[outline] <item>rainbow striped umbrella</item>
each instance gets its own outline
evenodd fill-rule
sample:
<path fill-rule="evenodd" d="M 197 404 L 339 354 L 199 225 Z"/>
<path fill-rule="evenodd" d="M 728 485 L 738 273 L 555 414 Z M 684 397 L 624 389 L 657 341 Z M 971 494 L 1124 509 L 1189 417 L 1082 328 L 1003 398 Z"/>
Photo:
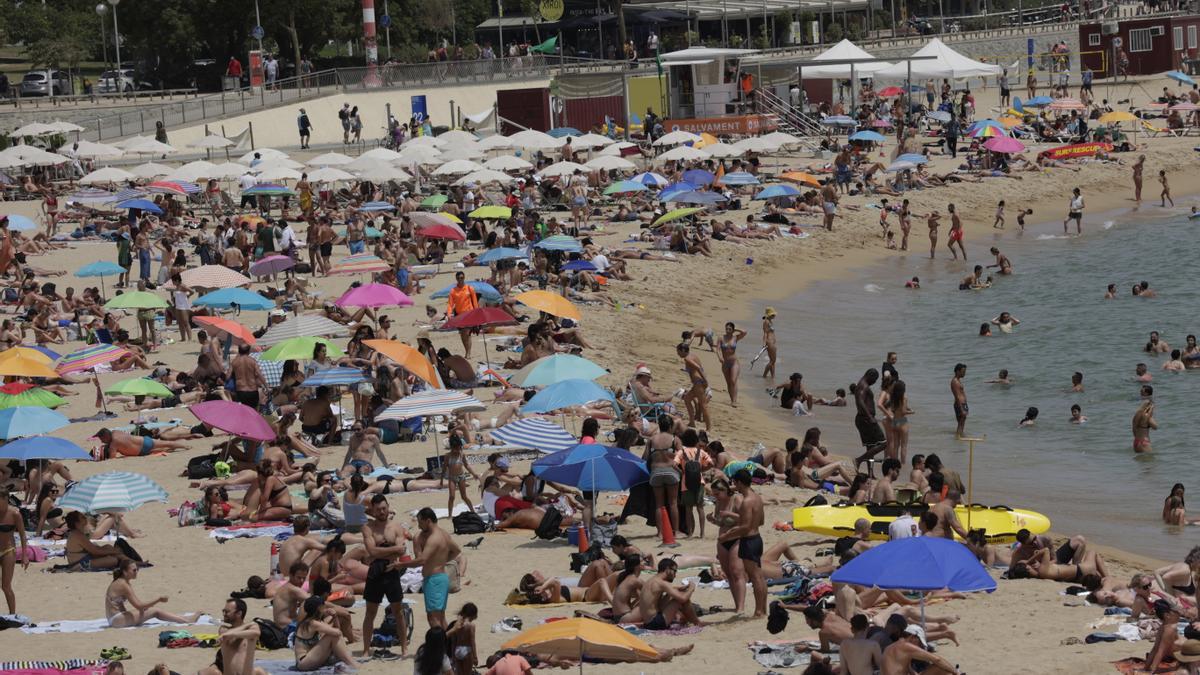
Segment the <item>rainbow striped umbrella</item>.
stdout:
<path fill-rule="evenodd" d="M 969 136 L 973 138 L 989 138 L 1008 135 L 1004 130 L 990 125 L 984 125 L 978 127 L 969 133 Z"/>
<path fill-rule="evenodd" d="M 184 181 L 168 181 L 164 180 L 150 183 L 144 189 L 151 193 L 174 194 L 182 196 L 199 193 L 201 189 L 197 184 Z"/>
<path fill-rule="evenodd" d="M 100 344 L 84 348 L 65 357 L 61 360 L 56 368 L 57 372 L 61 374 L 66 374 L 88 370 L 100 365 L 116 361 L 129 353 L 126 349 L 109 344 Z"/>
<path fill-rule="evenodd" d="M 333 266 L 331 274 L 364 274 L 387 271 L 392 267 L 387 262 L 372 254 L 363 253 L 349 256 Z"/>

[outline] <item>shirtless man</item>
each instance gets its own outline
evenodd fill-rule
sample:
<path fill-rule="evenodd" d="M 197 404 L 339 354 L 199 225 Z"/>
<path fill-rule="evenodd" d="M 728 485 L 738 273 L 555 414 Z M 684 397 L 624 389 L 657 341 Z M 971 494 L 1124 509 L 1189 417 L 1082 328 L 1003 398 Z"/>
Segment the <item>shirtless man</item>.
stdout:
<path fill-rule="evenodd" d="M 376 494 L 371 499 L 366 511 L 371 518 L 362 531 L 364 546 L 367 552 L 369 569 L 363 597 L 367 604 L 364 612 L 362 629 L 363 643 L 361 656 L 366 657 L 369 652 L 375 617 L 383 598 L 387 597 L 400 640 L 401 655 L 406 655 L 408 647 L 407 624 L 402 608 L 403 590 L 401 583 L 401 568 L 405 566 L 402 561 L 407 551 L 406 540 L 411 537 L 403 527 L 389 519 L 390 511 L 385 495 Z"/>
<path fill-rule="evenodd" d="M 222 255 L 222 264 L 233 271 L 242 272 L 246 269 L 246 260 L 240 248 L 236 246 L 230 246 L 225 249 Z"/>
<path fill-rule="evenodd" d="M 345 478 L 356 473 L 370 473 L 374 468 L 371 463 L 372 455 L 377 456 L 381 462 L 380 467 L 388 467 L 388 462 L 382 451 L 382 443 L 376 427 L 366 428 L 360 420 L 355 420 L 352 426 L 348 449 L 343 462 L 341 476 Z"/>
<path fill-rule="evenodd" d="M 823 204 L 824 222 L 824 226 L 827 230 L 832 231 L 834 218 L 836 215 L 837 206 L 839 199 L 833 181 L 829 181 L 822 188 L 820 192 L 821 198 Z"/>
<path fill-rule="evenodd" d="M 677 563 L 672 559 L 664 558 L 659 561 L 656 575 L 642 583 L 639 595 L 638 607 L 640 622 L 647 630 L 665 630 L 678 621 L 686 625 L 700 625 L 700 621 L 692 607 L 691 598 L 697 586 L 693 583 L 681 588 L 674 585 L 678 567 Z"/>
<path fill-rule="evenodd" d="M 1035 555 L 1026 561 L 1015 563 L 1010 567 L 1010 577 L 1014 579 L 1031 578 L 1047 579 L 1075 584 L 1080 584 L 1093 590 L 1103 588 L 1105 581 L 1109 577 L 1103 558 L 1095 551 L 1089 548 L 1085 539 L 1079 535 L 1071 539 L 1066 546 L 1053 554 L 1049 548 L 1039 549 Z"/>
<path fill-rule="evenodd" d="M 286 582 L 277 588 L 271 602 L 274 623 L 281 628 L 286 629 L 297 621 L 299 609 L 302 604 L 309 596 L 309 592 L 301 588 L 307 580 L 309 565 L 301 561 L 296 561 L 288 569 L 288 577 Z"/>
<path fill-rule="evenodd" d="M 865 614 L 855 614 L 849 622 L 853 637 L 842 641 L 840 648 L 842 671 L 846 675 L 872 675 L 880 665 L 882 661 L 882 652 L 878 642 L 867 638 L 866 633 L 872 624 Z"/>
<path fill-rule="evenodd" d="M 938 515 L 938 525 L 928 535 L 952 539 L 955 533 L 963 540 L 967 539 L 967 532 L 958 519 L 954 508 L 959 504 L 961 498 L 959 493 L 952 489 L 947 492 L 946 497 L 930 507 L 929 511 Z"/>
<path fill-rule="evenodd" d="M 268 389 L 266 380 L 257 361 L 250 356 L 251 348 L 249 344 L 241 344 L 238 349 L 238 355 L 232 361 L 230 365 L 231 374 L 235 382 L 235 387 L 234 400 L 257 411 L 261 405 L 260 393 Z"/>
<path fill-rule="evenodd" d="M 280 545 L 278 566 L 279 571 L 288 570 L 297 562 L 311 563 L 325 549 L 325 543 L 309 534 L 310 521 L 307 515 L 299 515 L 294 518 L 293 523 L 294 535 Z"/>
<path fill-rule="evenodd" d="M 331 399 L 333 392 L 330 387 L 322 385 L 316 388 L 315 396 L 306 400 L 301 404 L 300 413 L 301 430 L 314 437 L 314 441 L 320 444 L 329 444 L 336 443 L 340 440 L 341 428 L 331 406 Z M 346 472 L 344 468 L 341 475 L 347 476 L 355 471 Z M 347 454 L 348 458 L 353 450 Z"/>
<path fill-rule="evenodd" d="M 947 208 L 951 218 L 951 226 L 948 235 L 948 248 L 951 252 L 954 259 L 957 260 L 958 256 L 954 249 L 955 243 L 957 243 L 959 249 L 962 253 L 963 260 L 967 261 L 967 256 L 963 242 L 964 232 L 961 219 L 956 211 L 954 204 L 949 204 Z"/>
<path fill-rule="evenodd" d="M 815 606 L 811 606 L 803 609 L 804 621 L 810 628 L 817 630 L 820 643 L 820 651 L 829 653 L 831 644 L 841 646 L 844 641 L 854 638 L 850 623 L 834 612 L 827 611 Z"/>
<path fill-rule="evenodd" d="M 995 264 L 986 266 L 989 268 L 998 268 L 998 273 L 1002 275 L 1012 275 L 1012 265 L 1010 260 L 1007 256 L 1003 255 L 997 247 L 991 247 L 990 252 L 995 258 Z"/>
<path fill-rule="evenodd" d="M 765 579 L 761 564 L 763 552 L 763 541 L 758 529 L 764 524 L 763 500 L 751 487 L 752 479 L 750 473 L 744 469 L 736 472 L 732 478 L 733 485 L 743 498 L 738 510 L 738 523 L 719 536 L 719 543 L 736 541 L 738 545 L 738 556 L 752 585 L 755 602 L 754 619 L 766 616 L 767 606 L 767 596 Z"/>
<path fill-rule="evenodd" d="M 229 598 L 222 611 L 222 624 L 219 629 L 219 666 L 215 664 L 200 671 L 199 675 L 266 675 L 266 671 L 254 666 L 255 647 L 260 635 L 258 623 L 245 621 L 247 610 L 246 602 L 240 598 Z"/>
<path fill-rule="evenodd" d="M 885 504 L 896 500 L 893 484 L 899 477 L 901 469 L 901 462 L 895 458 L 886 458 L 882 465 L 882 473 L 871 493 L 871 502 L 877 504 Z"/>
<path fill-rule="evenodd" d="M 950 388 L 953 399 L 953 408 L 957 423 L 955 435 L 956 440 L 964 437 L 965 425 L 969 412 L 963 379 L 966 373 L 966 364 L 959 363 L 954 366 L 953 376 L 950 382 Z"/>
<path fill-rule="evenodd" d="M 101 428 L 95 436 L 103 443 L 104 458 L 147 456 L 153 452 L 162 452 L 166 453 L 187 449 L 186 444 L 172 441 L 157 440 L 148 436 L 134 436 L 126 432 Z"/>
<path fill-rule="evenodd" d="M 642 586 L 641 573 L 643 566 L 643 559 L 639 553 L 633 552 L 624 555 L 621 559 L 623 570 L 615 576 L 615 585 L 612 594 L 612 608 L 611 619 L 613 623 L 620 623 L 625 621 L 627 616 L 632 615 L 638 611 L 635 607 L 635 603 L 640 594 Z"/>
<path fill-rule="evenodd" d="M 879 379 L 879 373 L 876 369 L 872 368 L 867 370 L 857 383 L 854 390 L 856 409 L 855 425 L 864 448 L 864 453 L 854 460 L 856 470 L 864 462 L 868 461 L 887 447 L 886 438 L 880 425 L 876 418 L 875 398 L 870 387 Z M 868 474 L 873 475 L 873 465 L 868 464 Z"/>
<path fill-rule="evenodd" d="M 1011 558 L 1010 566 L 1020 562 L 1029 560 L 1036 556 L 1041 549 L 1046 549 L 1048 550 L 1052 548 L 1052 541 L 1047 535 L 1034 535 L 1027 529 L 1023 528 L 1017 531 L 1016 538 L 1018 546 L 1014 548 Z"/>
<path fill-rule="evenodd" d="M 412 561 L 401 563 L 401 567 L 421 567 L 424 580 L 423 589 L 424 600 L 428 623 L 432 627 L 446 628 L 445 612 L 450 588 L 450 580 L 445 570 L 445 566 L 449 561 L 457 559 L 461 553 L 461 549 L 444 530 L 437 526 L 437 515 L 430 507 L 424 507 L 417 513 L 417 521 L 420 532 L 414 541 L 414 548 L 416 556 Z"/>
<path fill-rule="evenodd" d="M 939 675 L 944 674 L 957 675 L 958 669 L 944 658 L 928 651 L 923 628 L 913 624 L 906 627 L 900 637 L 883 651 L 883 659 L 880 671 L 881 675 L 908 675 L 913 672 L 913 661 L 922 661 L 929 665 L 921 672 L 930 675 Z"/>

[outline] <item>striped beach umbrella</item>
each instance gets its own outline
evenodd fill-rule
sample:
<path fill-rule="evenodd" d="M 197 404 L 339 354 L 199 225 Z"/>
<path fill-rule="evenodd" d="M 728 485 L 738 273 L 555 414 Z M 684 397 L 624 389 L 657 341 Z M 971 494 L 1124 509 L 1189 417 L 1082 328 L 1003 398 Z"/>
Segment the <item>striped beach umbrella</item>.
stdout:
<path fill-rule="evenodd" d="M 366 274 L 386 271 L 392 268 L 390 264 L 373 254 L 362 253 L 349 256 L 336 263 L 331 270 L 331 274 Z"/>
<path fill-rule="evenodd" d="M 347 367 L 335 367 L 316 372 L 302 382 L 300 386 L 307 387 L 330 386 L 347 386 L 361 383 L 370 380 L 361 370 Z"/>
<path fill-rule="evenodd" d="M 289 256 L 276 254 L 262 258 L 250 266 L 250 273 L 256 276 L 264 276 L 274 274 L 288 270 L 295 266 L 295 260 Z"/>
<path fill-rule="evenodd" d="M 128 351 L 120 347 L 109 344 L 98 344 L 77 351 L 61 359 L 56 369 L 61 375 L 89 370 L 97 366 L 115 361 L 127 355 Z"/>
<path fill-rule="evenodd" d="M 168 496 L 166 490 L 145 475 L 129 472 L 114 471 L 91 476 L 81 481 L 69 490 L 59 501 L 58 506 L 65 511 L 76 510 L 88 513 L 118 513 L 131 511 L 148 502 L 167 502 Z"/>
<path fill-rule="evenodd" d="M 266 382 L 269 387 L 278 387 L 281 383 L 284 365 L 284 361 L 273 361 L 265 359 L 261 353 L 256 352 L 250 355 L 258 364 Z"/>
<path fill-rule="evenodd" d="M 508 445 L 539 450 L 545 453 L 551 453 L 574 447 L 579 441 L 559 425 L 538 418 L 530 418 L 515 421 L 493 430 L 491 434 L 493 438 Z"/>
<path fill-rule="evenodd" d="M 197 184 L 185 181 L 167 181 L 166 180 L 152 182 L 145 187 L 146 191 L 153 193 L 170 194 L 174 194 L 182 196 L 199 193 L 201 189 Z"/>
<path fill-rule="evenodd" d="M 118 200 L 115 193 L 110 191 L 98 188 L 84 188 L 71 194 L 65 198 L 65 201 L 80 204 L 97 204 L 110 203 Z"/>
<path fill-rule="evenodd" d="M 398 400 L 377 416 L 376 420 L 405 420 L 417 417 L 432 416 L 445 416 L 460 412 L 479 412 L 485 410 L 485 406 L 476 398 L 459 391 L 449 390 L 426 390 Z"/>
<path fill-rule="evenodd" d="M 185 270 L 180 275 L 182 282 L 189 287 L 211 289 L 217 289 L 232 288 L 250 284 L 251 280 L 242 274 L 223 265 L 202 265 L 202 266 Z"/>
<path fill-rule="evenodd" d="M 348 331 L 348 327 L 323 316 L 309 315 L 299 315 L 290 317 L 284 321 L 269 328 L 258 340 L 259 345 L 268 347 L 292 338 L 306 336 L 322 336 L 327 337 L 345 335 Z"/>
<path fill-rule="evenodd" d="M 1076 98 L 1060 98 L 1051 102 L 1048 107 L 1052 110 L 1083 110 L 1087 107 L 1083 102 Z"/>

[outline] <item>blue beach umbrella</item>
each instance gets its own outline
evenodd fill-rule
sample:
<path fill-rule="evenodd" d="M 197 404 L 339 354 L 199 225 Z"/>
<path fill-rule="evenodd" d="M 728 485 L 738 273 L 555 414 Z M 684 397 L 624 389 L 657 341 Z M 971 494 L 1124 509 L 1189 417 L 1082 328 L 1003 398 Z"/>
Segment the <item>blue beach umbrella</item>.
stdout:
<path fill-rule="evenodd" d="M 126 209 L 136 209 L 162 215 L 163 212 L 161 208 L 153 202 L 145 199 L 133 199 L 117 203 L 117 208 Z"/>
<path fill-rule="evenodd" d="M 595 264 L 586 260 L 573 260 L 562 265 L 562 269 L 566 271 L 582 271 L 593 272 L 598 270 Z"/>
<path fill-rule="evenodd" d="M 755 199 L 767 199 L 783 197 L 791 197 L 800 195 L 801 193 L 798 189 L 790 185 L 781 184 L 769 186 L 760 191 L 755 197 Z"/>
<path fill-rule="evenodd" d="M 62 357 L 62 355 L 43 346 L 37 345 L 31 345 L 23 348 L 35 350 L 45 355 L 49 358 L 56 361 Z"/>
<path fill-rule="evenodd" d="M 391 203 L 380 201 L 368 202 L 357 208 L 356 210 L 364 212 L 373 212 L 394 211 L 397 207 Z"/>
<path fill-rule="evenodd" d="M 0 459 L 13 459 L 23 461 L 45 459 L 68 460 L 66 459 L 93 461 L 91 453 L 72 442 L 65 439 L 47 437 L 39 437 L 23 438 L 0 446 Z"/>
<path fill-rule="evenodd" d="M 503 260 L 525 258 L 526 254 L 519 249 L 507 247 L 499 247 L 485 251 L 478 259 L 479 264 L 488 264 Z"/>
<path fill-rule="evenodd" d="M 493 430 L 491 434 L 493 438 L 507 445 L 535 449 L 545 453 L 557 452 L 578 445 L 578 440 L 559 425 L 539 418 L 529 418 L 515 421 Z"/>
<path fill-rule="evenodd" d="M 712 172 L 702 169 L 691 169 L 683 173 L 682 180 L 685 182 L 695 186 L 704 186 L 712 184 L 716 178 Z"/>
<path fill-rule="evenodd" d="M 720 182 L 725 185 L 729 186 L 742 185 L 756 185 L 760 184 L 758 178 L 751 174 L 746 172 L 732 172 L 721 177 Z"/>
<path fill-rule="evenodd" d="M 336 367 L 315 372 L 301 383 L 302 387 L 339 386 L 352 385 L 370 380 L 361 370 L 347 367 Z"/>
<path fill-rule="evenodd" d="M 502 298 L 502 294 L 493 286 L 487 282 L 479 281 L 469 281 L 465 284 L 475 289 L 477 295 L 481 298 L 488 301 L 498 301 Z M 450 285 L 434 293 L 429 298 L 436 299 L 448 298 L 455 285 Z M 522 253 L 519 257 L 525 257 Z"/>
<path fill-rule="evenodd" d="M 562 138 L 568 136 L 580 136 L 583 134 L 578 129 L 571 127 L 559 127 L 550 129 L 546 134 L 554 138 Z"/>
<path fill-rule="evenodd" d="M 649 473 L 645 462 L 624 449 L 596 444 L 580 444 L 536 460 L 532 467 L 534 474 L 545 480 L 557 482 L 587 491 L 620 491 L 647 481 Z"/>
<path fill-rule="evenodd" d="M 608 374 L 608 370 L 585 358 L 568 354 L 556 354 L 540 358 L 526 365 L 508 378 L 511 384 L 522 387 L 548 386 L 566 380 L 594 380 Z"/>
<path fill-rule="evenodd" d="M 906 153 L 897 157 L 896 161 L 900 161 L 909 162 L 915 164 L 924 164 L 929 162 L 928 158 L 922 154 L 914 153 Z"/>
<path fill-rule="evenodd" d="M 926 116 L 930 118 L 944 123 L 949 122 L 952 116 L 949 112 L 937 110 L 926 112 Z"/>
<path fill-rule="evenodd" d="M 88 513 L 106 513 L 131 511 L 146 503 L 154 501 L 167 502 L 168 493 L 158 484 L 144 475 L 130 472 L 108 472 L 89 477 L 72 487 L 59 501 L 59 507 L 65 511 L 76 510 Z"/>
<path fill-rule="evenodd" d="M 1024 109 L 1022 101 L 1019 97 L 1013 97 L 1012 102 L 1012 108 L 1019 112 L 1024 112 Z"/>
<path fill-rule="evenodd" d="M 59 413 L 44 407 L 32 406 L 23 406 L 0 410 L 0 438 L 8 439 L 24 437 L 37 436 L 50 433 L 69 425 L 69 419 Z"/>
<path fill-rule="evenodd" d="M 864 131 L 859 131 L 849 136 L 849 141 L 866 142 L 883 142 L 887 139 L 883 135 L 871 130 L 862 130 Z"/>
<path fill-rule="evenodd" d="M 2 216 L 7 219 L 7 229 L 20 232 L 32 230 L 37 228 L 36 223 L 31 219 L 25 216 L 17 214 L 10 214 Z"/>
<path fill-rule="evenodd" d="M 858 124 L 851 118 L 844 115 L 835 115 L 833 116 L 829 116 L 821 120 L 821 124 L 833 126 L 855 126 Z"/>
<path fill-rule="evenodd" d="M 75 272 L 75 276 L 82 278 L 91 277 L 101 277 L 121 274 L 126 270 L 115 263 L 108 261 L 97 261 L 84 266 Z"/>
<path fill-rule="evenodd" d="M 868 550 L 837 570 L 831 577 L 831 581 L 875 588 L 917 591 L 932 591 L 945 589 L 957 592 L 995 591 L 997 586 L 996 582 L 969 549 L 961 543 L 938 537 L 913 537 L 886 542 Z"/>
<path fill-rule="evenodd" d="M 226 288 L 209 293 L 197 299 L 194 303 L 195 305 L 229 309 L 236 305 L 243 310 L 254 310 L 263 311 L 273 309 L 277 306 L 274 301 L 248 290 L 239 288 Z"/>
<path fill-rule="evenodd" d="M 1192 85 L 1196 84 L 1195 80 L 1187 74 L 1177 70 L 1172 70 L 1165 73 L 1165 76 L 1175 81 L 1188 85 Z"/>
<path fill-rule="evenodd" d="M 649 187 L 662 187 L 668 185 L 670 181 L 660 174 L 652 172 L 643 172 L 634 176 L 629 180 L 640 182 Z"/>
<path fill-rule="evenodd" d="M 610 392 L 594 382 L 584 379 L 567 379 L 546 387 L 535 395 L 521 407 L 521 411 L 526 414 L 554 412 L 569 407 L 586 404 L 598 401 L 608 401 L 615 410 L 617 406 L 615 400 Z"/>
<path fill-rule="evenodd" d="M 667 185 L 661 189 L 658 195 L 658 198 L 663 201 L 667 201 L 672 196 L 676 194 L 693 191 L 695 190 L 695 186 L 687 183 L 680 182 Z"/>
<path fill-rule="evenodd" d="M 1053 99 L 1048 96 L 1043 95 L 1032 97 L 1025 101 L 1024 105 L 1036 107 L 1043 107 L 1052 103 Z"/>
<path fill-rule="evenodd" d="M 604 190 L 604 195 L 623 194 L 646 191 L 650 188 L 644 183 L 633 180 L 623 180 L 612 184 Z"/>
<path fill-rule="evenodd" d="M 698 205 L 711 205 L 727 201 L 727 198 L 720 194 L 713 192 L 709 192 L 690 190 L 675 193 L 661 201 L 676 203 Z"/>
<path fill-rule="evenodd" d="M 554 235 L 541 240 L 534 245 L 535 248 L 539 248 L 544 250 L 569 252 L 582 252 L 582 245 L 574 238 L 567 235 Z"/>

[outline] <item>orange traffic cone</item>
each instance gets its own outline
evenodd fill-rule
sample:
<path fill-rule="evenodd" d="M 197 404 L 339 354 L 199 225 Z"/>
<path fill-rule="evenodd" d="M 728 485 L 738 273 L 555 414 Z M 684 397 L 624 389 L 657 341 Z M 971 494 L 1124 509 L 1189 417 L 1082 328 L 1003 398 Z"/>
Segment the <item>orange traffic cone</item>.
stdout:
<path fill-rule="evenodd" d="M 679 546 L 675 539 L 668 512 L 665 506 L 660 508 L 659 515 L 661 524 L 662 542 L 662 547 L 675 547 Z"/>
<path fill-rule="evenodd" d="M 578 528 L 578 550 L 581 554 L 587 552 L 590 546 L 587 534 L 587 528 L 581 523 Z"/>

